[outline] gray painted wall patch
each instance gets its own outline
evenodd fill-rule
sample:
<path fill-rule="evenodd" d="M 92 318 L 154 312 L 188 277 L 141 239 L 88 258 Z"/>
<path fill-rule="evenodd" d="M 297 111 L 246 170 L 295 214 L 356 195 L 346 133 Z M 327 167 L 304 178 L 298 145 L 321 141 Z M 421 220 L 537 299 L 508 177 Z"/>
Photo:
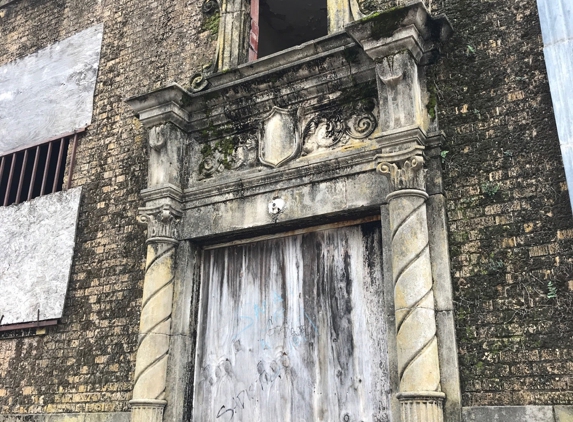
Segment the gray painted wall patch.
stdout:
<path fill-rule="evenodd" d="M 0 67 L 0 155 L 27 147 L 86 126 L 91 122 L 96 78 L 98 69 L 103 31 L 103 25 L 100 24 L 87 29 L 35 53 Z"/>
<path fill-rule="evenodd" d="M 40 320 L 61 318 L 62 314 L 73 255 L 76 227 L 81 191 L 81 187 L 40 197 L 24 203 L 0 208 L 0 242 L 3 246 L 0 262 L 0 313 L 2 317 L 2 325 L 36 321 L 39 315 Z"/>

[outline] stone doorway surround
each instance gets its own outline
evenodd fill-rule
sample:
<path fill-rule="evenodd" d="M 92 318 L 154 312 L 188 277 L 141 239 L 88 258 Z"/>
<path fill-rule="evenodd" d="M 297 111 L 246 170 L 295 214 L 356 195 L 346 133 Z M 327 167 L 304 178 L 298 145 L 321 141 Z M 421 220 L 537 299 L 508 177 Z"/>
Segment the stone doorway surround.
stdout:
<path fill-rule="evenodd" d="M 383 299 L 389 324 L 388 345 L 391 393 L 390 420 L 406 422 L 461 421 L 461 406 L 440 153 L 442 138 L 435 117 L 435 99 L 426 88 L 424 68 L 432 63 L 452 29 L 445 17 L 431 17 L 421 2 L 373 15 L 347 25 L 343 31 L 210 77 L 205 90 L 192 93 L 175 84 L 127 100 L 149 133 L 149 186 L 141 192 L 146 205 L 140 209 L 140 221 L 147 224 L 148 248 L 132 404 L 132 422 L 188 421 L 193 379 L 201 247 L 207 244 L 287 231 L 292 229 L 380 215 L 382 231 L 382 262 L 385 293 Z"/>

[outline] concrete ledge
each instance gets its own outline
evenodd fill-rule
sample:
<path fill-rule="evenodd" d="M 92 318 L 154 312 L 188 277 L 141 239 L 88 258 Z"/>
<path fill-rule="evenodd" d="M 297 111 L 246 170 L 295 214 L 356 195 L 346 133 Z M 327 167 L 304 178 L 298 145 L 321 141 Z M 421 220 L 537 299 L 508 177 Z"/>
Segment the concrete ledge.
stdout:
<path fill-rule="evenodd" d="M 473 407 L 463 407 L 463 413 L 463 422 L 573 422 L 573 406 L 495 406 Z"/>
<path fill-rule="evenodd" d="M 67 413 L 51 414 L 13 415 L 0 415 L 0 422 L 129 422 L 131 414 L 130 412 L 107 412 L 105 413 Z"/>

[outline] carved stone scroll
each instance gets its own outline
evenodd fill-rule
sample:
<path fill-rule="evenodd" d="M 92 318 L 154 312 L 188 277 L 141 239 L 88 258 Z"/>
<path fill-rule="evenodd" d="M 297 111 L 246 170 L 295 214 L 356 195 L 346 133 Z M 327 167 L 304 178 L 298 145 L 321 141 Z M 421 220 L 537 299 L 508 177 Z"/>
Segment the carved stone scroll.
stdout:
<path fill-rule="evenodd" d="M 440 390 L 440 372 L 431 263 L 426 206 L 427 194 L 425 190 L 422 147 L 418 146 L 406 152 L 382 155 L 377 156 L 380 161 L 377 167 L 378 172 L 388 177 L 392 191 L 388 196 L 392 245 L 392 271 L 393 275 L 398 367 L 400 382 L 400 392 L 397 396 L 401 404 L 402 422 L 441 422 L 443 418 L 443 401 L 445 396 Z"/>
<path fill-rule="evenodd" d="M 377 120 L 373 113 L 375 106 L 375 101 L 371 98 L 366 98 L 351 105 L 347 105 L 327 112 L 322 112 L 313 117 L 305 126 L 302 133 L 303 147 L 302 155 L 306 155 L 321 150 L 333 149 L 339 145 L 343 145 L 352 139 L 357 140 L 366 139 L 373 133 L 377 126 Z"/>

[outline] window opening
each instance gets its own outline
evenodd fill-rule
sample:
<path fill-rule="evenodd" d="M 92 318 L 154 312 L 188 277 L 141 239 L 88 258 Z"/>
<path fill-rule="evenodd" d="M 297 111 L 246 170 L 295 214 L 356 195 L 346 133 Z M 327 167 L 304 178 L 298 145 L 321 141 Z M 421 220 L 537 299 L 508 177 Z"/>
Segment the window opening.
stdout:
<path fill-rule="evenodd" d="M 69 168 L 66 189 L 70 187 L 71 177 L 75 156 L 75 152 L 78 135 L 77 133 L 52 140 L 43 144 L 0 157 L 0 205 L 5 206 L 20 203 L 44 195 L 61 191 L 63 187 L 66 165 L 65 161 L 71 143 L 72 149 Z"/>
<path fill-rule="evenodd" d="M 327 5 L 326 0 L 251 0 L 251 30 L 249 46 L 249 60 L 254 60 L 274 53 L 328 35 Z"/>

